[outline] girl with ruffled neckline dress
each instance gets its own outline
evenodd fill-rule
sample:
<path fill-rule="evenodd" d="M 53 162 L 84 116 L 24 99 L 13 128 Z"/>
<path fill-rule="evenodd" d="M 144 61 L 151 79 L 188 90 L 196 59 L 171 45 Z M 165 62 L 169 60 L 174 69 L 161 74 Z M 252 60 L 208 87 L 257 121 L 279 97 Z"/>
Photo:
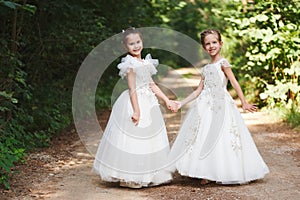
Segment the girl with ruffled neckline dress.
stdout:
<path fill-rule="evenodd" d="M 167 159 L 170 149 L 167 133 L 164 121 L 159 105 L 157 97 L 160 97 L 166 104 L 168 108 L 174 107 L 174 103 L 161 91 L 151 78 L 151 76 L 157 73 L 158 60 L 151 58 L 150 53 L 143 60 L 141 57 L 141 52 L 143 48 L 141 33 L 136 28 L 128 28 L 123 34 L 123 42 L 128 52 L 128 56 L 124 57 L 118 67 L 120 71 L 119 74 L 122 78 L 127 78 L 128 86 L 128 90 L 125 90 L 118 98 L 113 106 L 110 117 L 97 151 L 94 162 L 93 169 L 104 181 L 113 182 L 120 182 L 120 186 L 132 188 L 138 188 L 152 186 L 170 182 L 172 179 L 172 173 L 165 168 L 168 166 Z"/>

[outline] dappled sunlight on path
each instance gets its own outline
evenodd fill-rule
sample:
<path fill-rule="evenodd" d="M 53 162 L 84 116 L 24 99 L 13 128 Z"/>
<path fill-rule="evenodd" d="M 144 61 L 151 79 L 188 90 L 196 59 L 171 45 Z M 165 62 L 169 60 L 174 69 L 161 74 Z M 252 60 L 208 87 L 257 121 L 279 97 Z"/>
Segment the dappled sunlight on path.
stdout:
<path fill-rule="evenodd" d="M 0 197 L 0 199 L 6 199 L 7 194 L 10 199 L 20 200 L 25 199 L 75 200 L 143 200 L 178 199 L 182 200 L 195 199 L 219 199 L 226 200 L 237 199 L 250 200 L 255 199 L 278 200 L 285 199 L 294 200 L 299 199 L 300 177 L 300 133 L 290 129 L 282 122 L 273 120 L 268 114 L 261 112 L 254 113 L 241 113 L 251 133 L 262 156 L 270 169 L 270 173 L 262 180 L 255 181 L 249 184 L 226 186 L 212 183 L 205 186 L 200 185 L 199 179 L 184 178 L 175 173 L 173 182 L 169 184 L 151 188 L 146 188 L 135 190 L 124 188 L 120 188 L 117 184 L 102 182 L 100 177 L 92 172 L 92 167 L 94 158 L 86 148 L 73 129 L 64 133 L 58 137 L 58 142 L 53 142 L 53 145 L 48 149 L 30 154 L 28 161 L 20 170 L 25 170 L 18 175 L 16 175 L 17 183 L 22 186 L 23 192 L 12 191 Z M 172 71 L 158 83 L 162 85 L 164 90 L 169 93 L 171 98 L 182 98 L 196 87 L 199 81 L 199 72 L 193 68 L 189 68 Z M 177 135 L 179 128 L 189 106 L 184 107 L 178 114 L 167 111 L 163 104 L 162 106 L 171 145 Z M 111 110 L 100 113 L 99 121 L 103 130 L 106 124 Z M 92 146 L 97 147 L 99 140 L 94 138 L 85 140 Z M 34 184 L 30 185 L 28 180 Z M 183 79 L 177 77 L 187 77 Z"/>

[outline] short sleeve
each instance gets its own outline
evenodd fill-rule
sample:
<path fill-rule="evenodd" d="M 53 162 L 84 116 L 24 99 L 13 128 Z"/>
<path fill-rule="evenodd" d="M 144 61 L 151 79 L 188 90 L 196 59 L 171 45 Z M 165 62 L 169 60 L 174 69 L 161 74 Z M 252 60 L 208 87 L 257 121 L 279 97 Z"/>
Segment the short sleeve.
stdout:
<path fill-rule="evenodd" d="M 151 54 L 147 54 L 145 58 L 146 61 L 148 61 L 153 65 L 155 66 L 153 67 L 157 67 L 159 64 L 159 63 L 158 59 L 152 59 Z"/>
<path fill-rule="evenodd" d="M 121 63 L 117 65 L 117 67 L 120 71 L 119 70 L 119 74 L 121 77 L 122 78 L 126 77 L 127 73 L 131 72 L 130 71 L 130 69 L 135 69 L 137 65 L 136 61 L 132 56 L 128 55 L 127 56 L 122 58 L 121 61 Z"/>
<path fill-rule="evenodd" d="M 228 67 L 232 67 L 231 63 L 230 65 L 229 63 L 226 59 L 222 59 L 221 64 L 221 66 L 227 68 Z"/>
<path fill-rule="evenodd" d="M 120 62 L 117 67 L 120 71 L 119 70 L 119 74 L 121 77 L 122 78 L 126 77 L 127 73 L 129 73 L 132 68 L 135 73 L 137 69 L 138 68 L 142 66 L 143 64 L 141 61 L 139 61 L 130 55 L 126 55 L 128 56 L 122 58 L 121 60 L 121 64 Z M 151 55 L 149 53 L 145 58 L 144 60 L 144 65 L 146 65 L 148 70 L 151 75 L 156 74 L 157 72 L 156 65 L 157 67 L 159 63 L 157 59 L 152 59 Z"/>
<path fill-rule="evenodd" d="M 149 70 L 150 74 L 153 75 L 157 73 L 157 69 L 156 68 L 159 64 L 159 63 L 158 59 L 152 59 L 151 55 L 149 54 L 147 54 L 145 58 L 145 61 L 149 63 L 150 63 Z"/>

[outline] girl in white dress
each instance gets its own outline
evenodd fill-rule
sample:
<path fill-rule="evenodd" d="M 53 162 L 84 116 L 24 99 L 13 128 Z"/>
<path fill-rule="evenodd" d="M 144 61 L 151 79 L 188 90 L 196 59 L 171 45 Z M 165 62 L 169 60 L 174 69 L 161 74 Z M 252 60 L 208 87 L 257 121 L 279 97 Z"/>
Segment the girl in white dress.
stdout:
<path fill-rule="evenodd" d="M 157 73 L 156 67 L 158 64 L 158 60 L 154 59 L 148 54 L 145 59 L 140 58 L 143 47 L 141 34 L 136 28 L 128 28 L 123 34 L 123 42 L 128 52 L 128 56 L 124 57 L 118 67 L 120 70 L 119 74 L 122 78 L 127 77 L 128 89 L 121 94 L 113 106 L 109 120 L 98 148 L 94 162 L 93 169 L 104 181 L 113 182 L 120 182 L 120 186 L 135 188 L 145 187 L 170 182 L 172 178 L 171 172 L 165 169 L 167 165 L 167 159 L 170 149 L 165 125 L 158 101 L 157 96 L 163 99 L 168 108 L 175 106 L 153 81 L 151 76 Z"/>
<path fill-rule="evenodd" d="M 196 99 L 189 110 L 181 127 L 170 153 L 170 162 L 174 162 L 177 170 L 181 175 L 202 179 L 200 184 L 205 184 L 211 181 L 224 184 L 242 184 L 254 180 L 262 178 L 270 171 L 260 155 L 236 105 L 226 88 L 228 80 L 236 91 L 238 96 L 241 101 L 243 110 L 253 112 L 256 110 L 256 106 L 248 103 L 245 99 L 242 90 L 233 73 L 230 64 L 220 54 L 223 43 L 219 32 L 215 30 L 207 30 L 201 33 L 201 42 L 204 49 L 211 57 L 211 63 L 204 66 L 202 75 L 199 85 L 196 90 L 182 101 L 178 102 L 178 109 L 194 99 Z"/>

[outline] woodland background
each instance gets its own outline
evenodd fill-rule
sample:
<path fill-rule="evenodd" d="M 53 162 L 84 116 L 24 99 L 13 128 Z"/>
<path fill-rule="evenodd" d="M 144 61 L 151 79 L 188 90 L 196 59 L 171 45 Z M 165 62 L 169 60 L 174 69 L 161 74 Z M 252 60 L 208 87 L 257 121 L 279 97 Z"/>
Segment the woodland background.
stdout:
<path fill-rule="evenodd" d="M 262 109 L 270 110 L 293 127 L 300 127 L 300 28 L 299 24 L 300 14 L 300 4 L 298 0 L 182 0 L 80 0 L 70 0 L 66 1 L 52 0 L 20 0 L 8 1 L 0 0 L 0 184 L 4 187 L 9 188 L 9 179 L 14 173 L 14 167 L 17 163 L 22 162 L 27 153 L 49 145 L 52 138 L 57 136 L 61 130 L 72 124 L 72 89 L 77 72 L 83 60 L 93 48 L 106 39 L 131 26 L 138 27 L 160 27 L 169 28 L 185 34 L 200 42 L 199 33 L 207 28 L 215 28 L 220 30 L 224 39 L 225 47 L 222 54 L 230 61 L 249 102 L 255 102 Z M 105 72 L 100 81 L 101 86 L 96 95 L 96 106 L 98 110 L 104 109 L 110 106 L 111 93 L 115 83 L 119 79 L 116 64 L 120 60 L 116 60 Z M 160 61 L 174 67 L 188 67 L 188 63 L 173 55 L 160 51 L 153 51 L 154 57 L 158 57 Z"/>

